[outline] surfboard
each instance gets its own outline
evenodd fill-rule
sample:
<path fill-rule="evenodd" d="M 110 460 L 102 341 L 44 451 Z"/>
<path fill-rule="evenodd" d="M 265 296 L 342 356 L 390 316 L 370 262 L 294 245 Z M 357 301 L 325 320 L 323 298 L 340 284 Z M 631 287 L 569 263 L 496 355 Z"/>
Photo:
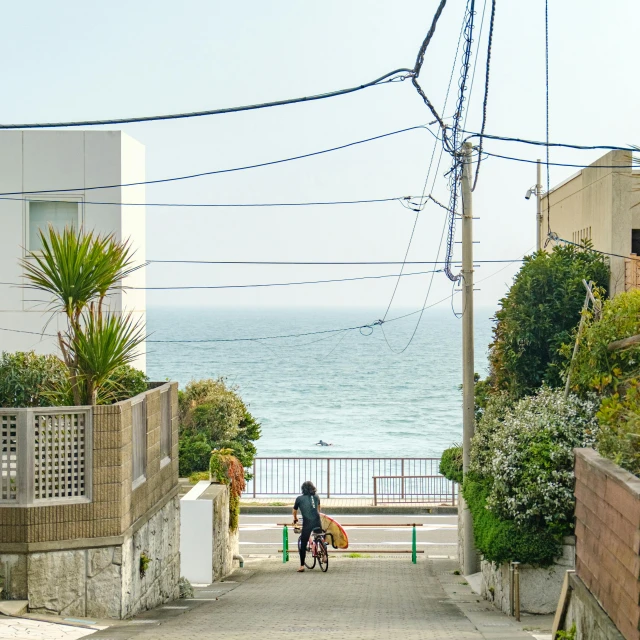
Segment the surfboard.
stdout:
<path fill-rule="evenodd" d="M 340 524 L 330 517 L 322 513 L 319 513 L 320 516 L 322 529 L 332 535 L 329 539 L 333 542 L 332 546 L 335 548 L 344 549 L 348 548 L 348 536 L 344 528 Z"/>

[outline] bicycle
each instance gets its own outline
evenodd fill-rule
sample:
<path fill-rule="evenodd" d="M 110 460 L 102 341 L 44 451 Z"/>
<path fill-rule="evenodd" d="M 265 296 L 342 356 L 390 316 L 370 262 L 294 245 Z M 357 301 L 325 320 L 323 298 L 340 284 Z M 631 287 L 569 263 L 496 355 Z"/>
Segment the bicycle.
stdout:
<path fill-rule="evenodd" d="M 317 561 L 322 571 L 325 572 L 328 570 L 329 559 L 328 554 L 327 536 L 332 537 L 332 535 L 320 529 L 313 531 L 307 546 L 307 554 L 305 560 L 305 567 L 309 569 L 314 569 Z M 299 534 L 303 528 L 294 526 L 294 532 Z M 300 538 L 297 543 L 300 544 Z"/>

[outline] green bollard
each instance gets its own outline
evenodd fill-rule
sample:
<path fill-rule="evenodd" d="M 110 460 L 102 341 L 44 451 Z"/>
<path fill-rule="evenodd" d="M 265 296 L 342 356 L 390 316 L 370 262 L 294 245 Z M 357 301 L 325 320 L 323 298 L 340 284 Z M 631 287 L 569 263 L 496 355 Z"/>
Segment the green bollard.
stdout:
<path fill-rule="evenodd" d="M 286 525 L 283 528 L 283 563 L 289 562 L 288 537 L 288 529 Z"/>
<path fill-rule="evenodd" d="M 416 527 L 414 523 L 412 530 L 412 563 L 415 564 L 417 563 L 417 548 L 416 531 Z"/>

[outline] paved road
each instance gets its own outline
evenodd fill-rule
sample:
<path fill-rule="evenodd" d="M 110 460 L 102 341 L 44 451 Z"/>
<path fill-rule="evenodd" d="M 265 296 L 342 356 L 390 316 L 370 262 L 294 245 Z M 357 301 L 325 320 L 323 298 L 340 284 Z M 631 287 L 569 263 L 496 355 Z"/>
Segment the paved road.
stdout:
<path fill-rule="evenodd" d="M 375 524 L 420 523 L 424 525 L 417 528 L 417 548 L 424 551 L 426 555 L 455 555 L 457 536 L 457 516 L 426 515 L 422 516 L 391 516 L 343 515 L 336 518 L 341 524 Z M 275 555 L 282 546 L 282 528 L 278 523 L 291 522 L 291 515 L 242 515 L 240 519 L 240 542 L 241 554 L 248 556 L 259 554 Z M 372 552 L 376 550 L 411 549 L 412 527 L 394 527 L 346 526 L 351 549 Z M 295 548 L 296 537 L 289 528 L 290 548 Z"/>
<path fill-rule="evenodd" d="M 343 558 L 331 559 L 328 573 L 315 570 L 297 574 L 295 563 L 284 564 L 275 558 L 254 559 L 230 578 L 230 582 L 215 584 L 198 591 L 195 600 L 180 601 L 186 610 L 163 608 L 143 614 L 131 622 L 96 633 L 91 640 L 234 640 L 259 638 L 263 640 L 298 640 L 309 637 L 331 640 L 384 640 L 398 638 L 405 640 L 533 640 L 533 636 L 473 594 L 462 578 L 453 574 L 456 563 L 449 559 L 431 560 L 421 555 L 417 566 L 397 555 L 384 558 L 358 559 Z"/>

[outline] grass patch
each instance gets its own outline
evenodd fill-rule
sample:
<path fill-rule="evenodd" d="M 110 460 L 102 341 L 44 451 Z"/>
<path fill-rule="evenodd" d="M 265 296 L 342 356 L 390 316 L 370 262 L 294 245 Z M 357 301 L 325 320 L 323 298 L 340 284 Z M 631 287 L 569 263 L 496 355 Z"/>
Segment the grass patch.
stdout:
<path fill-rule="evenodd" d="M 352 558 L 369 558 L 370 556 L 365 554 L 357 553 L 350 553 L 345 555 L 347 556 L 345 557 Z"/>

